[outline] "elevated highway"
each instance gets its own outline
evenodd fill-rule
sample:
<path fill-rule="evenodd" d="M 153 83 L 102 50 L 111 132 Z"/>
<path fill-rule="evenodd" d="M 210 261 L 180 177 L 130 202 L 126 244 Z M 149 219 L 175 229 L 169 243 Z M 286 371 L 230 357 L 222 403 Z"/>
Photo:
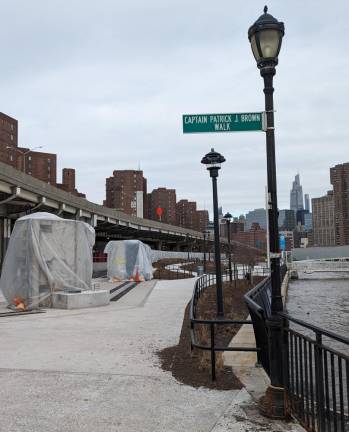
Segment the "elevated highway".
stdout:
<path fill-rule="evenodd" d="M 136 238 L 147 242 L 160 249 L 163 244 L 170 249 L 181 250 L 186 248 L 195 241 L 199 242 L 203 240 L 202 233 L 188 229 L 141 218 L 130 216 L 122 212 L 99 205 L 59 189 L 17 170 L 10 166 L 0 162 L 0 264 L 4 255 L 13 225 L 16 219 L 32 212 L 43 211 L 50 212 L 65 218 L 85 221 L 93 226 L 96 230 L 97 241 L 105 241 L 111 239 L 121 239 Z"/>

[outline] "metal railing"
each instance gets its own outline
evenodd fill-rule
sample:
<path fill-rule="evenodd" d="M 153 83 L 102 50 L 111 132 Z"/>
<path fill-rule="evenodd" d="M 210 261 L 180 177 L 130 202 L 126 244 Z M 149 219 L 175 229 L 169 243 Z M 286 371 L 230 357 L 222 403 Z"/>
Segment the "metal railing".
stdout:
<path fill-rule="evenodd" d="M 238 347 L 220 346 L 216 344 L 216 326 L 239 325 L 248 324 L 252 325 L 252 321 L 248 320 L 231 320 L 215 319 L 211 320 L 201 319 L 197 318 L 198 308 L 198 301 L 207 288 L 215 286 L 216 280 L 216 276 L 213 274 L 205 274 L 197 279 L 195 285 L 190 305 L 190 329 L 191 349 L 197 348 L 203 350 L 210 351 L 211 355 L 211 374 L 212 380 L 216 380 L 216 352 L 235 351 L 255 352 L 259 349 L 255 347 Z M 202 344 L 196 340 L 195 327 L 200 325 L 210 328 L 209 344 Z M 229 272 L 225 272 L 222 276 L 222 280 L 229 280 Z"/>
<path fill-rule="evenodd" d="M 349 339 L 306 322 L 295 318 L 285 313 L 281 313 L 284 320 L 283 331 L 283 366 L 284 384 L 287 396 L 287 410 L 298 419 L 307 430 L 317 432 L 349 432 L 348 400 L 349 390 Z M 245 299 L 253 324 L 256 342 L 258 360 L 269 375 L 270 370 L 269 359 L 269 332 L 266 321 L 271 316 L 271 281 L 268 277 L 247 293 Z M 285 271 L 283 267 L 282 272 L 282 278 Z"/>
<path fill-rule="evenodd" d="M 284 383 L 288 397 L 290 411 L 309 431 L 329 432 L 333 431 L 344 432 L 349 431 L 349 415 L 348 411 L 349 399 L 349 339 L 290 316 L 286 314 L 281 314 L 285 320 L 284 331 L 284 359 L 285 365 Z"/>

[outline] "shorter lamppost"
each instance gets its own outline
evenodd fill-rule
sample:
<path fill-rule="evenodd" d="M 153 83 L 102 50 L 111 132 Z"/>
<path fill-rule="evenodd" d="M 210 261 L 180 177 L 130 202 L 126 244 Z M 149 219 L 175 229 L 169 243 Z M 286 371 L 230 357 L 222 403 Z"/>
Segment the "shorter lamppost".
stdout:
<path fill-rule="evenodd" d="M 228 247 L 228 257 L 229 275 L 229 279 L 231 283 L 232 281 L 232 271 L 231 252 L 231 243 L 230 228 L 230 224 L 232 217 L 232 216 L 228 211 L 223 217 L 223 218 L 226 222 L 227 227 Z"/>
<path fill-rule="evenodd" d="M 40 148 L 43 148 L 43 146 L 39 146 L 23 151 L 17 148 L 18 147 L 6 146 L 6 149 L 17 151 L 23 158 L 23 167 L 22 171 L 25 173 L 26 173 L 26 155 L 27 155 L 33 151 Z"/>
<path fill-rule="evenodd" d="M 190 257 L 189 242 L 189 233 L 186 234 L 187 246 L 187 259 L 189 263 Z"/>
<path fill-rule="evenodd" d="M 223 302 L 222 284 L 221 265 L 220 242 L 219 228 L 218 209 L 217 182 L 218 172 L 221 167 L 221 163 L 225 162 L 225 158 L 219 153 L 214 151 L 213 147 L 209 153 L 208 153 L 202 158 L 201 163 L 204 164 L 209 172 L 212 179 L 213 197 L 214 226 L 214 242 L 215 250 L 216 284 L 217 317 L 224 317 Z"/>

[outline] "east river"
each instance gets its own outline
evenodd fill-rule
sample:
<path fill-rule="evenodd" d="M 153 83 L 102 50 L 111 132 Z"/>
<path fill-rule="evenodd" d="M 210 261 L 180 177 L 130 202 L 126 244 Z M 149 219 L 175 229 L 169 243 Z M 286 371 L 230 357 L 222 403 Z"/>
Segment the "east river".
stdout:
<path fill-rule="evenodd" d="M 343 336 L 349 337 L 349 278 L 324 278 L 329 276 L 329 273 L 324 274 L 318 273 L 315 279 L 311 278 L 307 279 L 291 280 L 289 287 L 286 307 L 289 314 L 294 317 L 315 325 Z M 349 350 L 349 346 L 343 347 L 343 346 L 328 340 L 329 345 L 333 348 L 339 348 L 347 353 Z M 309 336 L 314 337 L 315 333 L 306 331 Z"/>

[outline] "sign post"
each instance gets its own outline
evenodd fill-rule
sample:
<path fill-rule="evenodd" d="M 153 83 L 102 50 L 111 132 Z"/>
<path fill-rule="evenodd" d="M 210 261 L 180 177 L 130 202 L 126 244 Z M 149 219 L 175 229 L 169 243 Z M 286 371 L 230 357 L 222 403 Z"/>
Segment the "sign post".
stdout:
<path fill-rule="evenodd" d="M 236 113 L 214 114 L 185 114 L 182 116 L 183 126 L 183 133 L 198 133 L 221 132 L 232 132 L 255 131 L 266 131 L 266 120 L 265 112 L 256 112 L 252 113 Z"/>

